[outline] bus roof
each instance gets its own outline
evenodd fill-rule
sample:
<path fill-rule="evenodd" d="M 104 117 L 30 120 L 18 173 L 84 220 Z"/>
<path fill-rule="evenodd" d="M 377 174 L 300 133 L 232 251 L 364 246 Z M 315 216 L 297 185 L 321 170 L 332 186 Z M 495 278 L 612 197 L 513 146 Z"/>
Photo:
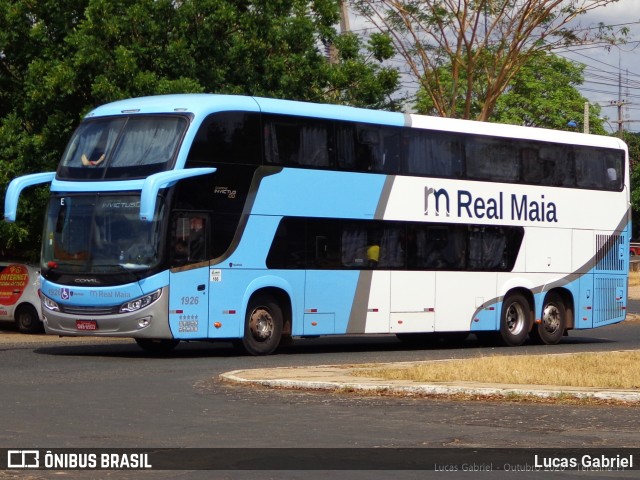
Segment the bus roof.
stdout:
<path fill-rule="evenodd" d="M 136 113 L 191 113 L 199 117 L 203 117 L 209 114 L 221 111 L 247 111 L 305 116 L 328 119 L 334 119 L 397 126 L 405 126 L 405 115 L 401 113 L 365 109 L 346 106 L 244 96 L 208 94 L 176 94 L 135 98 L 118 101 L 98 107 L 88 114 L 86 118 Z"/>
<path fill-rule="evenodd" d="M 100 106 L 88 113 L 86 118 L 130 114 L 191 113 L 201 119 L 212 113 L 223 111 L 242 111 L 304 116 L 393 126 L 406 126 L 415 128 L 493 136 L 525 139 L 620 149 L 626 150 L 626 144 L 618 138 L 598 135 L 589 135 L 582 133 L 457 119 L 374 110 L 340 105 L 325 104 L 247 96 L 210 94 L 175 94 L 134 98 L 114 102 Z"/>

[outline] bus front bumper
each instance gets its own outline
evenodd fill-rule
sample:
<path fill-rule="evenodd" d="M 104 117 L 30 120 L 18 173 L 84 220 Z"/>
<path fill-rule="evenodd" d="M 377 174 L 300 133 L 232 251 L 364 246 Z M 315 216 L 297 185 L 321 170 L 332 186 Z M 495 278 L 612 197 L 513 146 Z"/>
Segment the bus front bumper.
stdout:
<path fill-rule="evenodd" d="M 168 339 L 173 339 L 168 320 L 168 292 L 164 291 L 158 300 L 146 307 L 134 312 L 109 315 L 78 315 L 49 310 L 43 306 L 42 310 L 44 327 L 47 334 L 63 336 L 93 336 Z"/>

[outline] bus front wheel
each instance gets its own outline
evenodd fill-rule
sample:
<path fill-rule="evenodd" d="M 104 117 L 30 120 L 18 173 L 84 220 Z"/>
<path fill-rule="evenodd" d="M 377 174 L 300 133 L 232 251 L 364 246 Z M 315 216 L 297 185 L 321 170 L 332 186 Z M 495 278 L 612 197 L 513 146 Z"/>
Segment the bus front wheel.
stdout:
<path fill-rule="evenodd" d="M 282 337 L 283 321 L 283 316 L 281 307 L 273 297 L 269 295 L 261 294 L 253 297 L 250 301 L 247 310 L 243 339 L 241 341 L 241 345 L 245 352 L 251 355 L 267 355 L 273 352 L 278 346 Z"/>
<path fill-rule="evenodd" d="M 520 294 L 512 294 L 505 298 L 502 306 L 500 326 L 500 337 L 503 343 L 508 346 L 518 346 L 524 343 L 531 328 L 533 316 L 530 305 L 526 298 Z"/>
<path fill-rule="evenodd" d="M 554 293 L 550 293 L 545 300 L 543 308 L 541 321 L 534 328 L 531 333 L 532 339 L 537 343 L 551 345 L 557 344 L 561 339 L 564 334 L 566 326 L 566 320 L 567 314 L 565 306 L 560 296 Z"/>

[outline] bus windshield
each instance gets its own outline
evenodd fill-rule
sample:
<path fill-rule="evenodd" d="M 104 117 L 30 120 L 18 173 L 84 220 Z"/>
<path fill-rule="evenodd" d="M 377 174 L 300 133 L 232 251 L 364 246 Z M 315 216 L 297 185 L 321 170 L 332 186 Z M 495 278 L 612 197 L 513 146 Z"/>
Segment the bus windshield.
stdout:
<path fill-rule="evenodd" d="M 81 178 L 104 179 L 145 177 L 153 173 L 166 170 L 171 167 L 181 140 L 188 123 L 184 116 L 157 116 L 110 117 L 101 119 L 94 119 L 83 122 L 73 135 L 62 158 L 58 172 L 59 178 Z"/>
<path fill-rule="evenodd" d="M 59 272 L 114 273 L 120 272 L 124 269 L 128 271 L 138 271 L 147 270 L 157 266 L 160 261 L 161 232 L 164 204 L 159 198 L 153 221 L 147 222 L 139 220 L 140 200 L 139 195 L 127 194 L 107 195 L 57 196 L 52 198 L 49 204 L 45 226 L 42 258 L 43 268 L 54 268 Z"/>

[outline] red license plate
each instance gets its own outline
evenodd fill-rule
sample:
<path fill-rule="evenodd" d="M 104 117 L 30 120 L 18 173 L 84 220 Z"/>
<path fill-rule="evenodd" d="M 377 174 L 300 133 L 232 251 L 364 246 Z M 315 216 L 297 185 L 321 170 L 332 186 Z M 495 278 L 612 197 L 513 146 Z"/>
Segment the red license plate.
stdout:
<path fill-rule="evenodd" d="M 98 321 L 92 320 L 77 320 L 76 323 L 76 330 L 91 331 L 96 330 L 98 329 L 97 322 Z"/>

